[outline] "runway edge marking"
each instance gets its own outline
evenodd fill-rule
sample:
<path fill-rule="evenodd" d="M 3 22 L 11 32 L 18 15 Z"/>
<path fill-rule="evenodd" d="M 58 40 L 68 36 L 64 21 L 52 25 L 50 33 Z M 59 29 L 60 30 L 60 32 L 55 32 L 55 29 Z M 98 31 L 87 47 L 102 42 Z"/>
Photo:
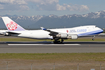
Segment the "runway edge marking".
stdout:
<path fill-rule="evenodd" d="M 23 46 L 28 46 L 41 45 L 59 45 L 57 46 L 62 45 L 70 45 L 79 46 L 81 44 L 7 44 L 10 46 L 20 46 L 18 45 Z"/>

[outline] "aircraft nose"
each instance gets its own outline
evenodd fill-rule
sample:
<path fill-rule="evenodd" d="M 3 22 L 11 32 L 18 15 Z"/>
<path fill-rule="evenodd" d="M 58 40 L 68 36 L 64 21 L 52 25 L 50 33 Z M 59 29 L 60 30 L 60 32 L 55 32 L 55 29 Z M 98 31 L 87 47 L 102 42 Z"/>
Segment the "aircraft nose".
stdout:
<path fill-rule="evenodd" d="M 103 33 L 103 29 L 99 28 L 101 33 L 102 31 Z"/>

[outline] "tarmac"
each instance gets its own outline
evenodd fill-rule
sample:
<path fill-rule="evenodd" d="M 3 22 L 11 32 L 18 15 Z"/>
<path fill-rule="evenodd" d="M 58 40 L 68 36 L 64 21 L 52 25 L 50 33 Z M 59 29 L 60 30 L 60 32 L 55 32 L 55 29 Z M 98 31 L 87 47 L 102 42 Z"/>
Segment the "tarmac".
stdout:
<path fill-rule="evenodd" d="M 53 44 L 53 43 L 49 41 L 45 41 L 43 42 L 0 42 L 0 53 L 100 53 L 105 52 L 105 42 L 64 42 L 64 44 Z"/>

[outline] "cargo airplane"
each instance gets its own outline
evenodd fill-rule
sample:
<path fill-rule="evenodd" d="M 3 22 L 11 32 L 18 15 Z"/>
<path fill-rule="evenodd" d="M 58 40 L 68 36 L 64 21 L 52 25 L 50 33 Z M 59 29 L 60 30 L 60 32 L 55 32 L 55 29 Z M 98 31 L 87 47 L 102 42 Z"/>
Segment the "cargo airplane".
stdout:
<path fill-rule="evenodd" d="M 76 27 L 70 28 L 66 28 L 52 29 L 47 29 L 43 27 L 41 27 L 41 30 L 26 30 L 15 22 L 8 17 L 2 17 L 3 21 L 4 21 L 5 25 L 6 26 L 8 30 L 4 32 L 3 31 L 4 35 L 9 36 L 23 37 L 26 38 L 41 39 L 50 39 L 54 40 L 54 43 L 63 43 L 64 39 L 78 39 L 80 37 L 90 36 L 93 35 L 93 36 L 97 34 L 104 32 L 103 31 L 101 28 L 97 27 L 94 25 L 89 25 Z"/>

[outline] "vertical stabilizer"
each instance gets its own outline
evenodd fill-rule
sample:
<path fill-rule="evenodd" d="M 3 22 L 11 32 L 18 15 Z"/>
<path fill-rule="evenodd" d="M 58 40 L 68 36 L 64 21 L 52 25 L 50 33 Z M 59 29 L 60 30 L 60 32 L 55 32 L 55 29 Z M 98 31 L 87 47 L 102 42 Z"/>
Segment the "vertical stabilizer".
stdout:
<path fill-rule="evenodd" d="M 12 20 L 8 17 L 2 17 L 3 21 L 4 21 L 5 25 L 9 31 L 24 31 L 25 29 Z"/>

